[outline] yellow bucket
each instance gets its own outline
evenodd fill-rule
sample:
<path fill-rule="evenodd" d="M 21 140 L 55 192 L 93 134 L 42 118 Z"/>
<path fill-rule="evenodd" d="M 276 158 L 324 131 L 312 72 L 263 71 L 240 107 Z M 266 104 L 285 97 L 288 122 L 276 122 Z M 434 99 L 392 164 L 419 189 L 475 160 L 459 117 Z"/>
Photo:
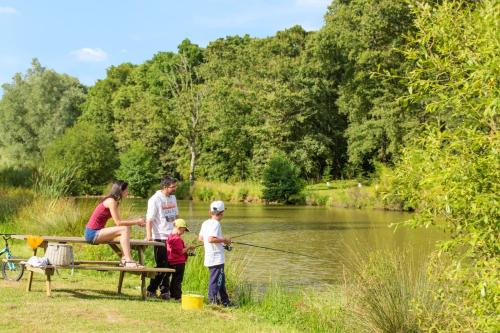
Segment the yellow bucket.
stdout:
<path fill-rule="evenodd" d="M 182 295 L 182 302 L 181 300 L 182 305 L 182 309 L 186 310 L 195 309 L 201 309 L 203 306 L 203 302 L 204 298 L 202 295 L 192 294 L 186 294 Z"/>

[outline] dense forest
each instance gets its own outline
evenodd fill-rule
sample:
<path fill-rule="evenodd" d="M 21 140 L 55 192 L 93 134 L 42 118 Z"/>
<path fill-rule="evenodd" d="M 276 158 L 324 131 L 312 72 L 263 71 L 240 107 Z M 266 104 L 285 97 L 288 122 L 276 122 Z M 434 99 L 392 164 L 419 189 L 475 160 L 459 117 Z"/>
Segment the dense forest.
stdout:
<path fill-rule="evenodd" d="M 87 88 L 76 79 L 45 68 L 35 59 L 25 74 L 17 74 L 11 83 L 3 84 L 4 93 L 0 106 L 1 113 L 0 157 L 3 165 L 34 165 L 43 158 L 48 168 L 78 168 L 80 183 L 77 192 L 92 192 L 94 187 L 110 181 L 119 167 L 120 156 L 153 159 L 159 163 L 149 163 L 150 170 L 142 170 L 154 174 L 171 173 L 184 180 L 195 178 L 226 181 L 259 180 L 265 165 L 276 154 L 283 153 L 297 166 L 303 179 L 318 181 L 325 175 L 335 178 L 347 178 L 372 172 L 377 163 L 392 165 L 400 155 L 403 146 L 421 124 L 424 118 L 416 107 L 410 113 L 401 99 L 407 92 L 407 86 L 401 78 L 412 64 L 402 53 L 408 42 L 407 36 L 415 32 L 414 15 L 407 1 L 334 1 L 325 15 L 325 25 L 317 32 L 308 32 L 298 25 L 266 38 L 254 38 L 250 36 L 230 36 L 210 42 L 206 48 L 202 48 L 186 39 L 179 44 L 177 52 L 159 52 L 143 64 L 126 63 L 108 68 L 106 77 Z"/>

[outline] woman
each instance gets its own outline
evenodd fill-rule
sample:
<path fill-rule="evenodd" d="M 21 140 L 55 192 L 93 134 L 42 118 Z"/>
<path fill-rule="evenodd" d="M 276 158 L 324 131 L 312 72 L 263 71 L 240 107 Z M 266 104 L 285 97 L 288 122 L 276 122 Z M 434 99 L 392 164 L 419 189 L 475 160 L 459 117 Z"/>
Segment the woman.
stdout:
<path fill-rule="evenodd" d="M 113 240 L 119 236 L 122 252 L 122 259 L 120 265 L 126 267 L 139 268 L 143 268 L 143 266 L 134 261 L 131 256 L 130 247 L 130 226 L 133 225 L 145 226 L 145 219 L 141 218 L 133 220 L 122 220 L 119 215 L 118 206 L 121 198 L 128 196 L 128 183 L 121 181 L 114 182 L 110 193 L 100 201 L 90 218 L 85 230 L 85 238 L 88 243 L 93 244 L 97 244 Z M 113 219 L 116 225 L 112 227 L 105 227 L 106 223 L 109 218 Z"/>

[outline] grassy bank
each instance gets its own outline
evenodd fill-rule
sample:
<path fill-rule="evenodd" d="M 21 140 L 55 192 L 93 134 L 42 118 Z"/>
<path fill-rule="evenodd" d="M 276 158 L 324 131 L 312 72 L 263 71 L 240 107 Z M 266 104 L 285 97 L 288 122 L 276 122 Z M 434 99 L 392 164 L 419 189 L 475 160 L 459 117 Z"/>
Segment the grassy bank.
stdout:
<path fill-rule="evenodd" d="M 297 197 L 296 202 L 305 205 L 322 206 L 344 208 L 357 208 L 401 210 L 402 206 L 398 203 L 390 202 L 385 198 L 383 188 L 378 184 L 362 184 L 355 180 L 336 180 L 334 181 L 307 185 L 304 189 Z M 257 183 L 243 182 L 231 184 L 203 181 L 197 181 L 191 190 L 191 196 L 193 200 L 206 202 L 214 200 L 222 200 L 230 202 L 258 203 L 263 204 L 265 203 L 262 197 L 262 185 Z M 188 197 L 188 191 L 186 191 L 186 197 Z"/>

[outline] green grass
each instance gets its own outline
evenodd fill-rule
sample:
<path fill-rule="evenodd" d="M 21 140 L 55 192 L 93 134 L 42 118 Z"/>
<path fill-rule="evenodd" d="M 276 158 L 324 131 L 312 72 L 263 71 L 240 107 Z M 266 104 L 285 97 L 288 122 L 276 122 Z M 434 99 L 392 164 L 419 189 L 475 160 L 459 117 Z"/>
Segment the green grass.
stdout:
<path fill-rule="evenodd" d="M 180 303 L 156 300 L 141 301 L 139 287 L 140 279 L 136 276 L 126 276 L 122 296 L 116 295 L 116 286 L 118 274 L 111 276 L 104 274 L 99 277 L 78 272 L 71 276 L 66 270 L 59 276 L 55 275 L 53 279 L 53 297 L 46 297 L 43 277 L 39 274 L 35 275 L 32 292 L 25 292 L 26 282 L 25 278 L 19 283 L 10 283 L 0 280 L 0 296 L 4 310 L 1 330 L 3 333 L 14 332 L 183 332 L 299 332 L 293 328 L 276 326 L 269 322 L 259 320 L 252 312 L 239 309 L 228 309 L 206 306 L 201 310 L 182 310 Z"/>

